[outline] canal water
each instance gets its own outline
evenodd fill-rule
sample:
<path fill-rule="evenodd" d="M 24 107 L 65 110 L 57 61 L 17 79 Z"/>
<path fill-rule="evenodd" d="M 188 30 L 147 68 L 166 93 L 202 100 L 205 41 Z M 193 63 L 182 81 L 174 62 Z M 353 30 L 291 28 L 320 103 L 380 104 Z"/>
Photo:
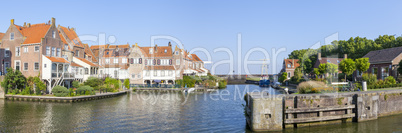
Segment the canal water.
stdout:
<path fill-rule="evenodd" d="M 174 92 L 138 92 L 111 98 L 84 102 L 72 103 L 27 102 L 15 101 L 8 101 L 0 100 L 0 132 L 140 132 L 242 132 L 249 132 L 246 125 L 243 106 L 245 103 L 243 97 L 246 92 L 257 91 L 265 91 L 271 94 L 278 94 L 282 93 L 270 88 L 262 88 L 252 85 L 228 85 L 228 88 L 212 92 L 189 94 L 185 94 Z M 397 116 L 384 117 L 377 120 L 360 123 L 349 123 L 324 126 L 308 127 L 284 130 L 284 132 L 391 132 L 402 131 L 402 115 L 395 115 Z"/>

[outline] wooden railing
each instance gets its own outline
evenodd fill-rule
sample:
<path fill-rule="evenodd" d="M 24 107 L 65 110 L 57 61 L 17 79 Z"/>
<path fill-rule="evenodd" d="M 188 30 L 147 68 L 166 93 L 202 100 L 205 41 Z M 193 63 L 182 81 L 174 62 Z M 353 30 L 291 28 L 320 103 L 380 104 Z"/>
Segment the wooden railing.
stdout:
<path fill-rule="evenodd" d="M 285 109 L 285 111 L 284 112 L 286 117 L 285 118 L 284 123 L 287 124 L 296 124 L 300 123 L 317 122 L 322 121 L 344 119 L 351 118 L 355 117 L 355 114 L 351 112 L 353 111 L 351 110 L 355 108 L 355 105 L 344 105 L 340 106 L 332 106 L 326 107 L 306 108 L 301 108 Z M 311 117 L 301 118 L 297 118 L 297 114 L 301 114 L 303 113 L 317 113 L 317 117 Z M 340 111 L 341 110 L 346 112 L 344 114 L 334 115 L 323 116 L 323 112 L 338 111 Z"/>

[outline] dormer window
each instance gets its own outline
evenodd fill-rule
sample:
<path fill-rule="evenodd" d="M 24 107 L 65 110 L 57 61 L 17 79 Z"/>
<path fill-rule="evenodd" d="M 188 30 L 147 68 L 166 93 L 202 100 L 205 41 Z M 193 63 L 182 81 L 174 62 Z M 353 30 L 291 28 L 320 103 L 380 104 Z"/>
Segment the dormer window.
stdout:
<path fill-rule="evenodd" d="M 55 38 L 56 38 L 56 31 L 53 30 L 52 33 L 52 37 Z"/>
<path fill-rule="evenodd" d="M 66 51 L 67 49 L 68 51 L 68 45 L 66 43 L 64 47 Z"/>
<path fill-rule="evenodd" d="M 167 49 L 165 49 L 164 52 L 167 53 Z"/>
<path fill-rule="evenodd" d="M 287 67 L 290 68 L 291 68 L 291 64 L 287 64 Z"/>
<path fill-rule="evenodd" d="M 151 47 L 149 50 L 150 55 L 151 54 L 153 53 L 153 49 Z"/>
<path fill-rule="evenodd" d="M 177 51 L 174 53 L 177 55 L 180 53 Z"/>

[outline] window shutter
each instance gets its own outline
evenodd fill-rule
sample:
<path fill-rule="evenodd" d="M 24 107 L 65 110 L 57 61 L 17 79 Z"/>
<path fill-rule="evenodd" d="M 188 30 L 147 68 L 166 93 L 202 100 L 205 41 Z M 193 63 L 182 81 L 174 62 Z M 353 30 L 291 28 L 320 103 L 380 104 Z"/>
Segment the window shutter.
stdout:
<path fill-rule="evenodd" d="M 131 64 L 135 63 L 133 62 L 133 58 L 128 59 L 130 60 L 130 64 Z"/>
<path fill-rule="evenodd" d="M 169 65 L 172 65 L 172 59 L 169 60 Z"/>
<path fill-rule="evenodd" d="M 160 60 L 159 58 L 157 64 L 160 65 Z"/>
<path fill-rule="evenodd" d="M 139 58 L 139 64 L 142 64 L 142 58 Z"/>
<path fill-rule="evenodd" d="M 156 59 L 153 60 L 153 65 L 156 65 Z"/>

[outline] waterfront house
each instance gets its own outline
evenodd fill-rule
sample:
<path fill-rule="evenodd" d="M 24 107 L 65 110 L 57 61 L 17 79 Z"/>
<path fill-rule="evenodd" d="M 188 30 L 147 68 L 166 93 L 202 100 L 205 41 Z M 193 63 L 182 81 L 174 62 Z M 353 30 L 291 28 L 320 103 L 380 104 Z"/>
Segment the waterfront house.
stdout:
<path fill-rule="evenodd" d="M 282 68 L 280 72 L 281 73 L 286 72 L 287 74 L 287 79 L 289 79 L 294 76 L 294 72 L 296 68 L 300 66 L 299 62 L 298 64 L 299 60 L 297 59 L 284 59 Z"/>
<path fill-rule="evenodd" d="M 122 80 L 127 79 L 128 77 L 127 68 L 128 70 L 128 58 L 130 54 L 130 46 L 126 45 L 110 45 L 110 47 L 109 48 L 105 50 L 103 56 L 99 59 L 101 59 L 100 64 L 101 67 L 100 71 L 101 73 L 101 77 L 109 77 Z"/>
<path fill-rule="evenodd" d="M 95 58 L 95 59 L 99 61 L 99 65 L 100 63 L 101 65 L 100 60 L 101 62 L 100 57 L 104 56 L 103 55 L 103 53 L 105 50 L 106 49 L 109 47 L 109 44 L 105 44 L 107 45 L 92 45 L 90 48 Z"/>
<path fill-rule="evenodd" d="M 145 66 L 144 67 L 142 76 L 145 84 L 153 84 L 157 83 L 164 84 L 173 84 L 176 79 L 175 72 L 173 72 L 177 69 L 173 66 L 173 61 L 172 46 L 169 42 L 168 46 L 159 46 L 155 44 L 155 46 L 147 47 L 140 47 L 143 52 L 144 56 L 143 62 Z"/>
<path fill-rule="evenodd" d="M 344 58 L 335 58 L 325 57 L 321 57 L 321 53 L 317 53 L 317 59 L 315 63 L 313 68 L 318 68 L 320 64 L 327 63 L 331 63 L 336 65 L 340 65 L 339 64 L 342 60 L 347 58 L 347 54 L 344 54 Z M 336 77 L 339 75 L 337 74 L 333 75 Z M 338 71 L 338 73 L 342 73 L 342 71 Z"/>
<path fill-rule="evenodd" d="M 371 51 L 364 56 L 362 57 L 365 58 L 369 58 L 370 66 L 367 72 L 377 75 L 378 80 L 379 79 L 384 79 L 389 76 L 392 76 L 396 78 L 398 77 L 397 68 L 399 67 L 398 64 L 402 59 L 402 47 L 396 47 L 392 48 L 384 49 L 381 50 Z M 360 73 L 362 72 L 357 72 Z M 356 74 L 359 75 L 361 74 Z"/>
<path fill-rule="evenodd" d="M 144 84 L 143 75 L 144 75 L 143 71 L 145 66 L 145 63 L 143 63 L 143 59 L 145 59 L 145 55 L 143 50 L 137 45 L 139 44 L 135 44 L 130 50 L 129 61 L 129 65 L 128 70 L 130 83 L 133 84 Z"/>
<path fill-rule="evenodd" d="M 0 66 L 0 75 L 4 75 L 4 71 L 5 72 L 7 67 L 11 67 L 10 63 L 11 61 L 10 55 L 10 51 L 3 48 L 0 48 L 0 63 L 1 61 Z M 6 33 L 0 33 L 0 47 L 2 44 L 2 40 L 5 34 Z"/>

